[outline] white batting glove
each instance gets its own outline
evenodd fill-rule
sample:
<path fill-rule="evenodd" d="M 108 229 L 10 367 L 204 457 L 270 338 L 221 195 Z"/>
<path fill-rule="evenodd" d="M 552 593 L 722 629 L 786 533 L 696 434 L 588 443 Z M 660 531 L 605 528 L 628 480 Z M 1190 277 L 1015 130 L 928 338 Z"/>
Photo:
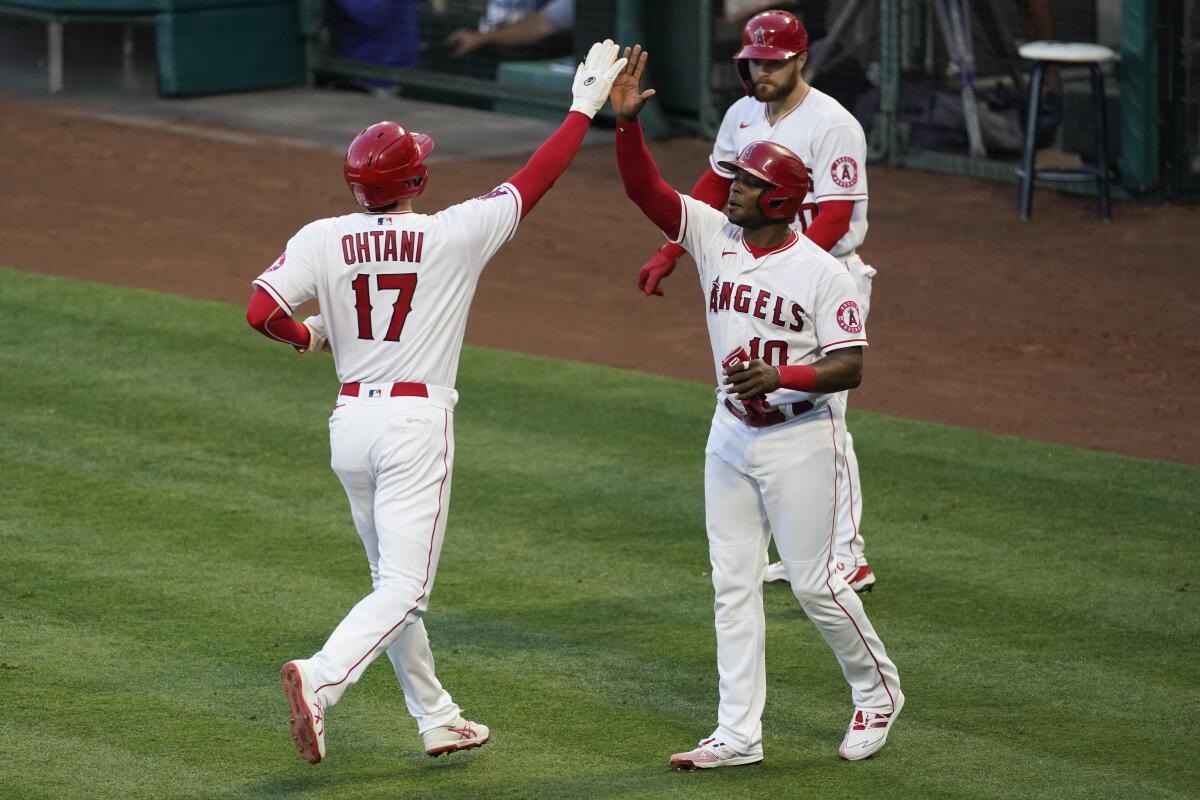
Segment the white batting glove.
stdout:
<path fill-rule="evenodd" d="M 616 59 L 620 49 L 610 38 L 591 46 L 586 58 L 578 67 L 572 88 L 573 100 L 570 110 L 583 112 L 591 119 L 601 109 L 607 99 L 614 80 L 625 67 L 628 60 L 624 58 Z"/>
<path fill-rule="evenodd" d="M 328 350 L 325 325 L 324 321 L 320 315 L 315 315 L 304 320 L 303 323 L 308 329 L 310 333 L 310 341 L 308 347 L 298 351 L 303 354 L 323 350 Z"/>

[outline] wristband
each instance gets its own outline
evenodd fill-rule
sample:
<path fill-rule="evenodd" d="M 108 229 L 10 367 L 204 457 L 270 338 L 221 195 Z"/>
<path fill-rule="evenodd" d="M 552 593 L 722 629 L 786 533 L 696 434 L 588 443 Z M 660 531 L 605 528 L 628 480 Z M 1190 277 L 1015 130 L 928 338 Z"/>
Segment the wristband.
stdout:
<path fill-rule="evenodd" d="M 810 392 L 814 389 L 817 378 L 815 367 L 808 365 L 790 365 L 778 367 L 781 388 Z"/>

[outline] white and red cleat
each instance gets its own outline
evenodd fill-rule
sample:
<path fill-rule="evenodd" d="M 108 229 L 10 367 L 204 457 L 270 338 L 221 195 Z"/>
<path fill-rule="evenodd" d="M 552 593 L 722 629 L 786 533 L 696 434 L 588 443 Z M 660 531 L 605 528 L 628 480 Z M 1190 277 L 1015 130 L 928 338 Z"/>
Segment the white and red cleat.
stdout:
<path fill-rule="evenodd" d="M 904 696 L 901 691 L 896 702 L 894 711 L 888 714 L 869 712 L 860 708 L 856 709 L 839 748 L 840 757 L 847 760 L 861 760 L 869 757 L 882 748 L 885 743 L 891 727 L 904 705 Z"/>
<path fill-rule="evenodd" d="M 731 766 L 747 765 L 761 762 L 763 758 L 762 753 L 752 754 L 739 753 L 725 743 L 712 738 L 700 741 L 696 748 L 690 751 L 673 755 L 670 760 L 670 766 L 677 770 L 693 770 Z"/>
<path fill-rule="evenodd" d="M 460 716 L 453 724 L 441 726 L 422 734 L 426 754 L 431 757 L 436 757 L 444 753 L 481 747 L 490 740 L 490 730 L 486 725 L 468 720 Z"/>
<path fill-rule="evenodd" d="M 291 660 L 283 666 L 280 676 L 291 714 L 291 732 L 300 756 L 312 764 L 320 763 L 325 754 L 324 729 L 324 710 L 320 701 L 312 690 L 299 662 Z"/>
<path fill-rule="evenodd" d="M 855 569 L 838 572 L 856 593 L 869 592 L 876 581 L 876 577 L 870 567 L 865 564 Z"/>

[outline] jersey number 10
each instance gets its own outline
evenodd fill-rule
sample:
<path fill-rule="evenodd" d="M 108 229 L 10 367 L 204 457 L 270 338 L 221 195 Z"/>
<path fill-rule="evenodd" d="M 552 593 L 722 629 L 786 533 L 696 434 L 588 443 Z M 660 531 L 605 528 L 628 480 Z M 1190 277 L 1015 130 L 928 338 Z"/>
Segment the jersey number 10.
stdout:
<path fill-rule="evenodd" d="M 393 311 L 383 341 L 398 342 L 407 317 L 410 312 L 418 278 L 417 274 L 376 274 L 377 290 L 384 291 L 390 290 L 399 292 L 393 305 Z M 351 283 L 354 292 L 358 326 L 358 339 L 373 340 L 374 336 L 372 324 L 372 307 L 370 293 L 370 274 L 359 273 Z"/>

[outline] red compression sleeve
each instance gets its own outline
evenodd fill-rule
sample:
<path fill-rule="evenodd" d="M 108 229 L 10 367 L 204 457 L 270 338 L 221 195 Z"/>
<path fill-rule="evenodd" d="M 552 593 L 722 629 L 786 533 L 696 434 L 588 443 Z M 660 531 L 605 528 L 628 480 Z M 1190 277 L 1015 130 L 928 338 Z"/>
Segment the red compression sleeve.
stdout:
<path fill-rule="evenodd" d="M 639 121 L 617 121 L 616 147 L 618 166 L 627 196 L 636 203 L 646 216 L 658 227 L 671 238 L 678 236 L 681 219 L 682 199 L 663 179 L 644 141 Z"/>
<path fill-rule="evenodd" d="M 721 176 L 710 168 L 698 179 L 690 193 L 691 196 L 719 210 L 723 208 L 727 201 L 732 180 Z M 677 260 L 685 251 L 681 244 L 669 242 L 660 247 L 660 252 L 673 260 Z"/>
<path fill-rule="evenodd" d="M 828 252 L 849 230 L 854 201 L 846 200 L 829 200 L 819 204 L 819 210 L 813 222 L 805 232 L 806 236 Z"/>
<path fill-rule="evenodd" d="M 816 382 L 816 369 L 810 365 L 789 365 L 778 367 L 781 388 L 811 392 Z"/>
<path fill-rule="evenodd" d="M 521 218 L 523 219 L 562 174 L 575 156 L 592 120 L 580 111 L 569 112 L 561 126 L 537 149 L 523 168 L 510 178 L 509 182 L 516 187 L 521 197 Z"/>
<path fill-rule="evenodd" d="M 264 289 L 256 288 L 248 307 L 246 317 L 248 324 L 263 335 L 269 338 L 287 343 L 299 349 L 306 349 L 310 340 L 310 333 L 307 327 L 287 314 Z"/>

